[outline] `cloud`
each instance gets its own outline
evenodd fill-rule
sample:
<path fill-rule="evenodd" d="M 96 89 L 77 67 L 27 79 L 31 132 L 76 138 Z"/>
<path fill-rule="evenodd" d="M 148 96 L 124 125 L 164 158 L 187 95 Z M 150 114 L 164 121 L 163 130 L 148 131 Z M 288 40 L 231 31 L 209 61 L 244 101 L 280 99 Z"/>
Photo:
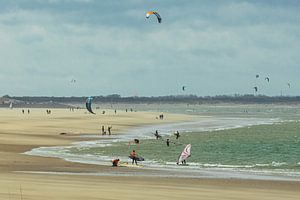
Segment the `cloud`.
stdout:
<path fill-rule="evenodd" d="M 286 89 L 286 81 L 293 84 L 289 94 L 297 95 L 300 88 L 298 68 L 300 61 L 298 54 L 300 47 L 300 18 L 298 12 L 299 5 L 293 1 L 234 1 L 176 1 L 144 2 L 133 0 L 117 1 L 69 0 L 53 0 L 43 1 L 39 0 L 11 1 L 7 4 L 0 0 L 0 60 L 2 93 L 16 95 L 92 95 L 118 93 L 125 95 L 136 93 L 149 96 L 154 95 L 177 94 L 181 85 L 187 85 L 190 93 L 201 95 L 252 93 L 253 86 L 257 84 L 264 86 L 263 94 L 274 95 L 280 94 L 280 90 Z M 163 24 L 158 24 L 155 18 L 145 19 L 145 11 L 157 9 L 163 17 Z M 253 77 L 258 73 L 272 78 L 269 85 L 258 81 Z M 75 87 L 69 85 L 69 80 L 75 76 L 78 82 Z"/>

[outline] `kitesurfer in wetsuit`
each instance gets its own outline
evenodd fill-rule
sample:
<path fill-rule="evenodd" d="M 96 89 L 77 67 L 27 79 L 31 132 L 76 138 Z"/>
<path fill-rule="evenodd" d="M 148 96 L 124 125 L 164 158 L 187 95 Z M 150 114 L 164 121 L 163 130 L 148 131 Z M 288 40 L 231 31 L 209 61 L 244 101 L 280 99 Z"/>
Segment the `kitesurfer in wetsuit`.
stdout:
<path fill-rule="evenodd" d="M 177 140 L 180 136 L 179 131 L 175 131 L 177 132 L 173 134 L 177 137 L 176 138 Z"/>
<path fill-rule="evenodd" d="M 134 164 L 134 161 L 136 165 L 138 165 L 137 162 L 137 156 L 135 150 L 133 150 L 130 155 L 130 156 L 132 160 L 132 164 Z"/>
<path fill-rule="evenodd" d="M 158 130 L 156 130 L 154 136 L 155 134 L 156 139 L 158 139 L 162 137 L 158 134 Z"/>

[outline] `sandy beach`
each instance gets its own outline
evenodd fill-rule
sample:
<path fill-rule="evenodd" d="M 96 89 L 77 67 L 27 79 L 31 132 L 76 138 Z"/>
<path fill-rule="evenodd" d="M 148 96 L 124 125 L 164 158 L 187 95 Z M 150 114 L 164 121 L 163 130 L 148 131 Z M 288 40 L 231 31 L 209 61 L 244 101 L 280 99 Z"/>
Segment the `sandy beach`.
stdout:
<path fill-rule="evenodd" d="M 124 130 L 130 130 L 130 128 L 145 125 L 187 121 L 192 120 L 192 116 L 185 115 L 167 114 L 164 120 L 155 119 L 161 113 L 141 112 L 132 112 L 118 111 L 116 115 L 112 110 L 108 110 L 105 115 L 100 114 L 94 115 L 86 114 L 85 110 L 76 110 L 72 112 L 67 109 L 53 109 L 50 115 L 46 115 L 46 109 L 30 109 L 30 114 L 22 114 L 21 109 L 0 109 L 0 199 L 108 199 L 181 199 L 185 198 L 196 199 L 298 199 L 300 195 L 300 182 L 286 181 L 243 180 L 231 179 L 213 179 L 169 178 L 145 176 L 107 176 L 98 174 L 112 171 L 125 173 L 128 171 L 133 172 L 146 171 L 148 170 L 123 167 L 114 168 L 107 166 L 103 166 L 68 162 L 61 159 L 26 155 L 22 153 L 37 147 L 67 145 L 77 141 L 88 140 L 79 136 L 101 133 L 101 126 L 112 126 L 112 134 L 118 134 Z"/>

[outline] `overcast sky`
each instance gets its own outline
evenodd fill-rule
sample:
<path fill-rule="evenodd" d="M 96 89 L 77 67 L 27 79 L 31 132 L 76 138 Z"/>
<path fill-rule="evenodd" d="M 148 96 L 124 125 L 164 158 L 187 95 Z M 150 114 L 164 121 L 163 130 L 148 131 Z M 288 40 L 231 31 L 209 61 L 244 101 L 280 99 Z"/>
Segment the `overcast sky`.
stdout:
<path fill-rule="evenodd" d="M 7 94 L 14 96 L 33 95 L 61 96 L 106 95 L 116 93 L 126 96 L 150 96 L 188 94 L 195 94 L 201 96 L 227 94 L 254 94 L 253 86 L 258 86 L 259 94 L 274 95 L 300 95 L 300 1 L 296 0 L 218 0 L 61 0 L 0 0 L 0 96 Z M 162 23 L 158 24 L 154 16 L 146 20 L 145 13 L 150 10 L 157 11 L 162 17 Z M 186 85 L 186 91 L 181 90 L 182 85 Z M 271 82 L 264 81 L 265 77 L 269 77 Z M 77 83 L 71 83 L 72 78 Z M 257 80 L 256 74 L 261 75 Z M 286 84 L 291 83 L 291 88 Z"/>

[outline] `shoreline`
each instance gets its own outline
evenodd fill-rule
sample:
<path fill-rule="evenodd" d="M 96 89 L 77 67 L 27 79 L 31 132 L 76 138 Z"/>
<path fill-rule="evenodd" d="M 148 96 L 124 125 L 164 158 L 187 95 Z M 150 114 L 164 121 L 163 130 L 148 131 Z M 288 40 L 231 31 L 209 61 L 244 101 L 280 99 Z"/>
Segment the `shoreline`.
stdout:
<path fill-rule="evenodd" d="M 156 170 L 124 167 L 115 168 L 106 166 L 68 162 L 61 159 L 20 154 L 33 148 L 44 146 L 61 146 L 84 140 L 88 140 L 92 138 L 79 138 L 81 134 L 99 133 L 100 124 L 114 124 L 113 131 L 126 130 L 139 125 L 153 124 L 159 122 L 155 118 L 156 113 L 128 113 L 122 112 L 117 116 L 110 113 L 104 116 L 100 115 L 95 116 L 86 114 L 81 111 L 73 113 L 63 109 L 54 109 L 52 115 L 46 115 L 43 109 L 32 109 L 31 115 L 22 115 L 19 109 L 10 110 L 6 109 L 0 109 L 0 199 L 20 199 L 20 189 L 21 187 L 24 199 L 36 200 L 69 199 L 122 199 L 126 200 L 139 199 L 169 199 L 178 200 L 183 198 L 196 199 L 202 198 L 207 199 L 231 199 L 235 197 L 242 197 L 242 199 L 255 199 L 259 197 L 272 200 L 287 199 L 298 199 L 300 183 L 293 181 L 275 181 L 239 179 L 225 179 L 189 178 L 137 176 L 146 171 L 150 174 L 157 174 Z M 185 121 L 195 116 L 179 115 L 167 114 L 170 121 Z M 83 175 L 100 173 L 113 174 L 133 174 L 129 177 L 123 176 L 111 176 Z M 70 175 L 64 174 L 32 174 L 31 171 L 37 172 L 74 173 Z M 65 135 L 59 135 L 60 132 L 73 133 Z"/>
<path fill-rule="evenodd" d="M 114 124 L 112 137 L 114 137 L 122 131 L 129 130 L 133 127 L 166 123 L 188 121 L 194 118 L 194 116 L 183 115 L 179 114 L 166 114 L 169 116 L 164 120 L 157 120 L 156 117 L 159 113 L 149 112 L 131 112 L 119 111 L 117 115 L 113 114 L 113 110 L 108 110 L 106 115 L 90 115 L 86 114 L 85 110 L 79 110 L 73 113 L 66 109 L 53 109 L 53 115 L 46 115 L 43 108 L 39 108 L 31 109 L 31 114 L 21 114 L 21 109 L 0 109 L 0 122 L 1 126 L 0 133 L 0 173 L 4 171 L 6 172 L 21 171 L 30 167 L 33 168 L 38 165 L 37 169 L 45 169 L 49 168 L 49 172 L 53 168 L 59 169 L 59 166 L 68 166 L 67 170 L 74 171 L 70 168 L 73 164 L 76 172 L 78 168 L 82 168 L 81 171 L 86 171 L 89 167 L 93 173 L 99 165 L 77 163 L 66 161 L 59 158 L 34 156 L 23 154 L 26 152 L 36 148 L 45 147 L 50 147 L 72 145 L 72 143 L 80 142 L 93 141 L 95 138 L 89 138 L 84 136 L 91 135 L 97 135 L 100 131 L 100 124 L 96 121 L 101 120 L 103 124 L 109 125 Z M 48 165 L 42 164 L 38 164 L 39 162 L 43 163 L 48 161 L 53 164 Z M 66 132 L 66 135 L 61 135 L 60 132 Z M 108 166 L 101 166 L 102 169 Z M 71 126 L 67 124 L 71 122 Z M 97 129 L 97 134 L 94 133 Z"/>
<path fill-rule="evenodd" d="M 212 164 L 204 164 L 190 163 L 190 166 L 183 167 L 170 164 L 165 165 L 148 163 L 150 162 L 145 161 L 141 164 L 143 167 L 144 173 L 140 173 L 139 176 L 173 177 L 184 178 L 204 178 L 243 179 L 274 180 L 299 181 L 300 174 L 295 172 L 267 170 L 265 169 L 255 169 L 248 166 L 244 167 L 243 166 L 237 167 L 228 165 Z M 94 135 L 84 136 L 80 136 L 83 138 L 93 139 L 92 140 L 73 143 L 69 146 L 53 147 L 40 147 L 24 153 L 28 155 L 59 158 L 71 162 L 85 164 L 92 164 L 104 166 L 111 166 L 110 162 L 113 158 L 106 155 L 92 157 L 92 155 L 80 155 L 65 153 L 69 148 L 90 148 L 95 146 L 104 148 L 111 145 L 116 142 L 127 142 L 137 137 L 147 139 L 153 137 L 150 132 L 156 128 L 163 129 L 162 135 L 166 135 L 171 134 L 169 130 L 179 130 L 183 133 L 192 131 L 181 128 L 200 123 L 197 121 L 190 121 L 188 122 L 176 122 L 157 125 L 150 125 L 133 128 L 114 136 L 113 138 Z M 203 130 L 201 126 L 201 131 L 211 131 L 232 129 L 257 125 L 278 123 L 280 119 L 271 119 L 251 118 L 251 122 L 248 118 L 246 123 L 237 124 L 234 122 L 223 127 L 219 127 L 218 123 L 214 124 L 212 127 L 208 126 Z M 214 120 L 217 121 L 232 119 L 241 120 L 241 118 L 221 118 L 211 117 L 209 118 L 201 118 L 201 123 Z M 156 175 L 147 172 L 147 170 L 153 170 L 158 171 Z M 103 176 L 115 175 L 115 174 L 104 172 Z M 101 176 L 101 172 L 92 174 Z M 117 174 L 120 176 L 124 176 L 124 174 Z M 194 131 L 200 127 L 195 127 Z M 122 158 L 121 160 L 126 160 L 126 158 Z M 133 174 L 128 174 L 126 176 L 130 176 Z"/>

